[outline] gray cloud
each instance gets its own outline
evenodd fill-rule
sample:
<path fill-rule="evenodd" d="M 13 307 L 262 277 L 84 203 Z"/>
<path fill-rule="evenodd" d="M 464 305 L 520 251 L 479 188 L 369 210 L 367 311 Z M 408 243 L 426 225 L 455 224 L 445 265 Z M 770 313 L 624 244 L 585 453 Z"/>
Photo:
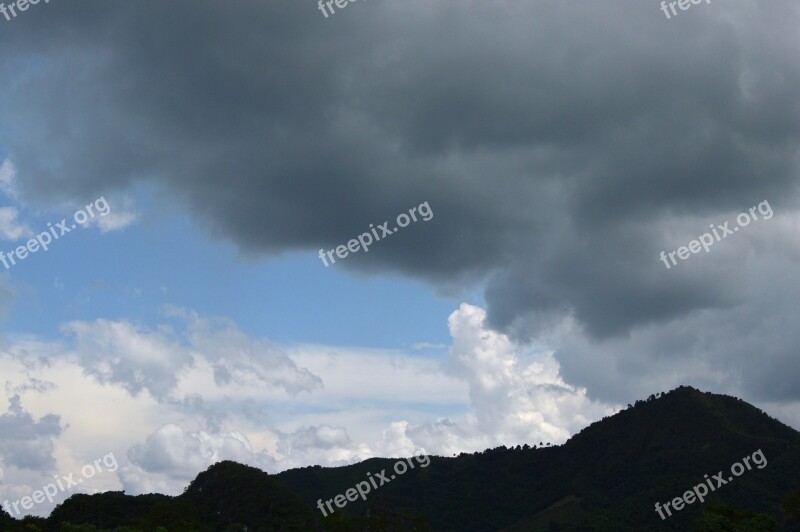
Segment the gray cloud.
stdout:
<path fill-rule="evenodd" d="M 36 471 L 49 471 L 55 467 L 55 460 L 53 456 L 54 446 L 54 440 L 62 433 L 59 416 L 52 414 L 45 415 L 37 421 L 26 411 L 22 408 L 20 396 L 16 394 L 10 398 L 9 411 L 0 415 L 0 455 L 5 466 Z"/>
<path fill-rule="evenodd" d="M 229 320 L 210 320 L 197 318 L 190 324 L 188 336 L 194 349 L 198 350 L 211 366 L 214 373 L 214 381 L 219 387 L 233 383 L 241 385 L 250 384 L 284 389 L 288 394 L 295 396 L 302 392 L 310 392 L 323 386 L 322 380 L 307 369 L 299 367 L 283 350 L 265 340 L 251 338 L 241 331 Z"/>
<path fill-rule="evenodd" d="M 215 382 L 219 387 L 231 384 L 260 386 L 272 389 L 281 389 L 294 396 L 302 392 L 310 392 L 323 386 L 322 380 L 305 368 L 298 367 L 284 351 L 264 340 L 251 338 L 239 330 L 232 322 L 222 319 L 206 319 L 180 309 L 168 309 L 171 317 L 186 321 L 186 331 L 174 329 L 165 324 L 151 331 L 126 321 L 97 320 L 93 322 L 75 321 L 62 326 L 62 332 L 74 337 L 75 354 L 85 373 L 95 378 L 101 383 L 119 385 L 135 397 L 145 390 L 158 401 L 180 404 L 202 414 L 211 428 L 220 425 L 222 413 L 206 406 L 201 398 L 192 396 L 181 398 L 174 397 L 180 379 L 189 370 L 201 364 L 207 364 L 213 372 Z"/>
<path fill-rule="evenodd" d="M 673 340 L 676 324 L 707 313 L 750 321 L 730 324 L 731 344 L 683 341 L 685 353 L 701 353 L 721 369 L 745 329 L 770 340 L 787 332 L 770 325 L 789 294 L 768 289 L 755 294 L 741 288 L 766 270 L 745 263 L 761 244 L 744 237 L 673 271 L 664 271 L 656 253 L 683 244 L 673 238 L 678 228 L 697 232 L 767 198 L 778 213 L 796 213 L 800 115 L 800 65 L 796 62 L 798 6 L 787 0 L 759 4 L 746 0 L 701 6 L 667 22 L 657 5 L 626 0 L 593 4 L 537 1 L 514 5 L 469 1 L 373 3 L 324 19 L 313 3 L 241 1 L 234 5 L 205 1 L 95 3 L 76 0 L 30 11 L 2 31 L 0 73 L 9 89 L 0 103 L 0 139 L 19 169 L 21 198 L 35 202 L 81 199 L 141 182 L 154 182 L 189 208 L 213 234 L 234 241 L 247 253 L 272 253 L 332 246 L 425 200 L 437 215 L 429 224 L 411 226 L 374 251 L 347 262 L 345 268 L 396 272 L 447 287 L 485 280 L 489 323 L 524 340 L 539 336 L 570 315 L 586 335 L 584 347 L 557 353 L 580 386 L 593 381 L 577 368 L 614 342 L 625 342 L 656 327 L 660 343 L 644 354 L 632 340 L 609 354 L 628 352 L 656 359 Z M 769 382 L 778 375 L 800 383 L 790 346 L 775 342 L 762 369 L 742 377 L 744 387 L 766 397 L 776 389 Z M 774 249 L 761 258 L 788 276 L 796 262 Z M 800 390 L 787 382 L 779 394 L 798 398 Z M 734 312 L 749 303 L 760 313 Z M 230 378 L 223 364 L 216 377 Z"/>
<path fill-rule="evenodd" d="M 78 359 L 86 374 L 94 377 L 101 383 L 119 385 L 135 396 L 146 390 L 157 400 L 165 400 L 177 384 L 180 373 L 195 361 L 171 331 L 164 328 L 158 331 L 142 330 L 132 323 L 98 320 L 94 322 L 75 321 L 62 325 L 62 331 L 74 337 Z"/>
<path fill-rule="evenodd" d="M 163 473 L 182 480 L 190 480 L 199 472 L 218 461 L 225 460 L 234 460 L 243 463 L 251 463 L 264 469 L 273 469 L 274 461 L 265 452 L 254 453 L 251 444 L 243 434 L 236 432 L 223 432 L 211 433 L 203 431 L 189 432 L 174 424 L 168 424 L 159 428 L 147 437 L 144 443 L 136 444 L 126 453 L 131 464 L 148 472 Z"/>

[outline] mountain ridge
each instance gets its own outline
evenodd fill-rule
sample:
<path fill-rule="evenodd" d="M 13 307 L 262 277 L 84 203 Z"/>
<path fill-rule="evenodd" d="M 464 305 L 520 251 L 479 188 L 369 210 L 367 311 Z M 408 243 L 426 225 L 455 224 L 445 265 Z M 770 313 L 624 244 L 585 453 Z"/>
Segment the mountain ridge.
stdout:
<path fill-rule="evenodd" d="M 390 471 L 397 458 L 374 458 L 342 467 L 306 466 L 271 475 L 256 468 L 227 461 L 216 463 L 197 476 L 180 496 L 153 495 L 129 496 L 116 492 L 93 495 L 74 495 L 55 509 L 49 519 L 28 518 L 29 530 L 63 530 L 63 522 L 109 530 L 126 526 L 138 530 L 251 530 L 486 530 L 703 530 L 704 524 L 729 522 L 731 531 L 756 524 L 792 531 L 794 525 L 780 507 L 800 488 L 800 433 L 739 398 L 681 386 L 667 393 L 658 393 L 589 425 L 561 445 L 500 447 L 453 457 L 432 456 L 427 467 L 417 467 L 371 492 L 365 501 L 358 498 L 324 519 L 316 506 L 317 500 L 329 500 L 383 469 Z M 680 496 L 705 477 L 726 469 L 760 449 L 767 462 L 763 469 L 753 469 L 709 495 L 704 503 L 688 505 L 662 521 L 653 506 Z M 19 523 L 0 518 L 2 530 L 16 530 Z"/>

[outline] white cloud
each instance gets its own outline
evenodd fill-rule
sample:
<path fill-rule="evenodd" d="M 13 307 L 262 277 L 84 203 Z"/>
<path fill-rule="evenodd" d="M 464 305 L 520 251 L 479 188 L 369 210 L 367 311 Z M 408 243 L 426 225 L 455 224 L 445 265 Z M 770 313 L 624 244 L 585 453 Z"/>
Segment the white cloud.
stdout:
<path fill-rule="evenodd" d="M 123 229 L 138 221 L 138 215 L 133 212 L 111 212 L 105 216 L 92 218 L 88 223 L 88 225 L 96 224 L 100 229 L 102 233 L 114 231 Z"/>
<path fill-rule="evenodd" d="M 0 207 L 0 239 L 11 241 L 16 241 L 21 238 L 33 236 L 33 229 L 26 224 L 18 220 L 19 214 L 19 210 L 15 207 L 8 206 L 4 207 Z M 16 202 L 17 198 L 15 181 L 16 179 L 16 169 L 9 159 L 5 159 L 0 167 L 0 190 L 10 199 Z"/>
<path fill-rule="evenodd" d="M 367 444 L 353 442 L 345 428 L 324 425 L 312 427 L 304 427 L 292 433 L 283 435 L 278 443 L 277 450 L 282 462 L 280 465 L 281 469 L 317 464 L 332 466 L 344 465 L 360 461 L 373 456 L 373 452 Z"/>
<path fill-rule="evenodd" d="M 16 174 L 16 170 L 13 164 L 9 159 L 5 159 L 0 167 L 0 191 L 10 198 L 15 199 L 17 197 L 15 184 Z"/>
<path fill-rule="evenodd" d="M 70 322 L 62 327 L 62 331 L 74 336 L 77 342 L 76 353 L 85 372 L 97 378 L 99 382 L 121 385 L 134 396 L 146 389 L 155 398 L 163 400 L 176 385 L 180 370 L 192 362 L 191 356 L 172 338 L 163 330 L 154 332 L 141 330 L 131 323 L 98 320 L 94 322 Z"/>
<path fill-rule="evenodd" d="M 182 325 L 146 328 L 121 320 L 72 321 L 61 327 L 67 338 L 57 344 L 29 338 L 18 339 L 6 349 L 6 360 L 14 364 L 6 388 L 21 391 L 40 410 L 54 411 L 77 430 L 67 430 L 57 447 L 59 462 L 74 467 L 92 456 L 126 448 L 128 460 L 117 475 L 124 488 L 134 493 L 155 490 L 177 494 L 192 477 L 219 459 L 231 459 L 273 471 L 314 464 L 341 465 L 371 457 L 409 455 L 421 448 L 437 454 L 477 450 L 490 446 L 547 440 L 555 443 L 611 409 L 587 400 L 585 391 L 568 386 L 559 375 L 559 368 L 551 353 L 523 349 L 503 335 L 488 330 L 483 323 L 485 312 L 465 304 L 448 319 L 453 341 L 448 357 L 413 357 L 397 351 L 303 345 L 283 349 L 263 339 L 249 337 L 228 320 L 203 318 L 187 310 L 170 309 L 168 318 L 176 318 Z M 137 430 L 126 433 L 129 424 Z"/>
<path fill-rule="evenodd" d="M 466 399 L 466 388 L 460 380 L 446 373 L 439 360 L 409 356 L 399 351 L 361 349 L 357 348 L 302 345 L 287 349 L 292 358 L 316 374 L 323 375 L 327 394 L 326 402 L 335 397 L 366 401 L 380 396 L 381 400 L 399 403 L 454 404 L 462 404 Z"/>
<path fill-rule="evenodd" d="M 128 196 L 123 196 L 107 201 L 109 208 L 106 214 L 100 215 L 95 208 L 95 215 L 87 220 L 86 226 L 96 226 L 100 229 L 101 233 L 105 233 L 124 229 L 137 222 L 140 217 L 136 209 L 133 199 Z"/>
<path fill-rule="evenodd" d="M 6 442 L 3 465 L 4 485 L 0 492 L 14 501 L 49 481 L 50 468 L 67 474 L 111 451 L 129 459 L 112 478 L 95 479 L 95 486 L 86 485 L 84 490 L 124 488 L 145 491 L 179 492 L 193 476 L 219 459 L 231 459 L 276 471 L 277 447 L 280 437 L 292 438 L 292 432 L 283 433 L 265 424 L 264 406 L 249 397 L 226 398 L 228 392 L 246 388 L 279 401 L 302 391 L 320 389 L 321 379 L 302 368 L 298 368 L 285 352 L 263 340 L 246 336 L 225 320 L 195 319 L 178 331 L 165 324 L 151 329 L 123 321 L 102 320 L 69 322 L 60 328 L 66 337 L 59 341 L 43 341 L 31 336 L 13 338 L 0 352 L 0 370 L 7 393 L 14 393 L 11 413 L 0 418 L 0 439 L 17 438 Z M 293 464 L 305 464 L 304 459 L 314 460 L 311 443 L 295 438 Z M 33 428 L 52 429 L 53 419 L 64 421 L 64 431 L 48 438 L 34 438 Z M 322 454 L 341 461 L 341 451 L 327 447 Z M 30 405 L 32 415 L 19 409 L 20 396 Z M 34 514 L 45 514 L 53 507 L 46 504 L 35 507 Z M 215 379 L 221 368 L 230 375 L 225 379 Z M 37 464 L 30 460 L 37 455 L 42 459 Z M 33 434 L 29 442 L 20 435 Z M 32 421 L 38 411 L 41 421 Z M 239 425 L 248 433 L 232 427 Z"/>
<path fill-rule="evenodd" d="M 121 475 L 122 481 L 128 491 L 141 494 L 146 487 L 153 484 L 164 483 L 170 486 L 169 493 L 177 494 L 199 473 L 218 461 L 231 460 L 255 466 L 265 470 L 274 470 L 274 460 L 265 452 L 254 452 L 252 446 L 246 436 L 236 431 L 213 433 L 202 431 L 189 432 L 175 424 L 168 424 L 160 427 L 147 437 L 144 443 L 136 444 L 131 447 L 127 454 L 130 464 Z"/>
<path fill-rule="evenodd" d="M 175 424 L 168 424 L 158 428 L 141 443 L 133 445 L 128 452 L 129 464 L 121 473 L 122 484 L 129 493 L 145 493 L 158 486 L 163 493 L 178 494 L 199 473 L 218 461 L 230 460 L 253 466 L 272 473 L 290 468 L 316 464 L 335 466 L 353 463 L 374 456 L 367 445 L 354 443 L 344 428 L 325 426 L 303 428 L 291 433 L 281 434 L 277 431 L 269 431 L 270 449 L 258 449 L 244 433 L 237 431 L 211 431 L 203 430 L 191 431 Z"/>
<path fill-rule="evenodd" d="M 612 412 L 614 407 L 590 401 L 585 390 L 568 385 L 560 376 L 559 367 L 551 352 L 526 349 L 515 344 L 505 335 L 490 330 L 485 324 L 486 312 L 478 307 L 463 304 L 449 318 L 448 323 L 453 342 L 448 363 L 448 373 L 464 380 L 469 386 L 470 413 L 460 418 L 444 418 L 415 425 L 394 425 L 383 436 L 385 449 L 423 447 L 434 453 L 445 454 L 478 450 L 490 446 L 545 442 L 560 443 L 592 421 Z"/>
<path fill-rule="evenodd" d="M 19 211 L 14 207 L 0 207 L 0 239 L 11 241 L 16 241 L 22 238 L 33 236 L 33 231 L 28 225 L 18 221 Z"/>
<path fill-rule="evenodd" d="M 235 384 L 281 388 L 292 396 L 322 387 L 322 380 L 307 369 L 299 367 L 284 351 L 263 339 L 254 339 L 247 336 L 228 320 L 212 320 L 195 318 L 189 328 L 189 337 L 194 353 L 209 362 L 213 367 L 215 383 L 220 386 Z"/>
<path fill-rule="evenodd" d="M 297 367 L 285 352 L 263 340 L 248 337 L 228 321 L 203 319 L 194 316 L 185 331 L 176 331 L 167 325 L 152 331 L 124 321 L 97 320 L 93 322 L 76 321 L 65 324 L 61 330 L 74 337 L 77 345 L 75 352 L 85 372 L 102 382 L 120 385 L 134 396 L 145 390 L 159 401 L 168 399 L 183 375 L 197 365 L 211 368 L 215 384 L 220 387 L 237 385 L 281 389 L 292 395 L 320 387 L 321 380 L 306 369 Z"/>

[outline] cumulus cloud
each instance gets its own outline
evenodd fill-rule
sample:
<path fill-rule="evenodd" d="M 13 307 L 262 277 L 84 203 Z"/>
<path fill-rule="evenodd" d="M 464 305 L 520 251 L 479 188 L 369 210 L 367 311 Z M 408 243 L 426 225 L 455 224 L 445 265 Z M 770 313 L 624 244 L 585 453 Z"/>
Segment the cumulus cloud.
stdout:
<path fill-rule="evenodd" d="M 365 443 L 356 443 L 352 441 L 345 428 L 322 425 L 321 426 L 305 427 L 288 434 L 283 434 L 278 443 L 277 450 L 284 458 L 283 468 L 291 463 L 293 467 L 310 464 L 323 464 L 329 466 L 345 465 L 363 460 L 374 455 L 372 449 Z"/>
<path fill-rule="evenodd" d="M 213 366 L 214 380 L 220 386 L 232 384 L 243 385 L 264 385 L 281 388 L 291 395 L 296 395 L 304 391 L 309 391 L 322 386 L 322 380 L 305 368 L 299 368 L 286 353 L 276 346 L 264 340 L 252 339 L 236 328 L 231 322 L 220 320 L 216 323 L 209 320 L 195 320 L 191 326 L 190 339 L 193 348 Z"/>
<path fill-rule="evenodd" d="M 93 322 L 76 321 L 65 324 L 61 330 L 74 338 L 75 353 L 86 373 L 96 378 L 99 382 L 120 385 L 134 396 L 145 390 L 159 401 L 178 399 L 171 394 L 177 387 L 182 376 L 198 365 L 210 365 L 217 386 L 238 385 L 261 386 L 282 389 L 293 395 L 322 386 L 321 380 L 306 369 L 298 367 L 285 352 L 263 340 L 249 338 L 228 321 L 203 319 L 193 315 L 191 323 L 184 332 L 165 325 L 152 331 L 125 321 L 112 321 L 100 319 Z"/>
<path fill-rule="evenodd" d="M 561 376 L 559 365 L 552 353 L 518 345 L 506 335 L 491 330 L 486 323 L 486 312 L 479 307 L 463 304 L 449 317 L 448 324 L 453 340 L 445 370 L 450 374 L 464 380 L 469 386 L 469 414 L 461 418 L 444 418 L 419 424 L 393 423 L 383 434 L 385 448 L 397 451 L 419 446 L 434 452 L 448 453 L 479 450 L 495 445 L 537 444 L 541 441 L 559 443 L 590 423 L 613 411 L 613 406 L 590 401 L 585 390 L 567 384 Z"/>
<path fill-rule="evenodd" d="M 101 383 L 111 383 L 120 385 L 134 395 L 146 389 L 157 399 L 164 399 L 175 386 L 181 369 L 191 364 L 192 358 L 175 338 L 170 338 L 166 331 L 145 331 L 128 322 L 116 322 L 102 319 L 94 322 L 71 322 L 63 326 L 62 330 L 75 338 L 77 353 L 84 371 L 98 379 Z"/>
<path fill-rule="evenodd" d="M 175 424 L 168 424 L 159 428 L 148 437 L 144 443 L 133 445 L 127 454 L 130 463 L 143 471 L 160 473 L 173 480 L 186 482 L 211 465 L 221 460 L 231 460 L 256 466 L 266 470 L 273 469 L 274 461 L 263 453 L 254 453 L 252 446 L 246 437 L 238 432 L 210 433 L 205 431 L 187 432 Z"/>

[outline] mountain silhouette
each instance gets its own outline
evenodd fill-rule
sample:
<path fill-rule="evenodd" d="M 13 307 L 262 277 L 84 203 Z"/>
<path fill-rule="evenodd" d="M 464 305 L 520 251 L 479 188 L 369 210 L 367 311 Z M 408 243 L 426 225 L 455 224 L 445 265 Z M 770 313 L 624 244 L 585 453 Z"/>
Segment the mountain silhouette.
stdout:
<path fill-rule="evenodd" d="M 52 530 L 233 531 L 302 531 L 431 530 L 445 531 L 664 530 L 800 530 L 800 433 L 738 398 L 699 391 L 685 386 L 664 394 L 656 394 L 589 426 L 560 446 L 532 446 L 501 447 L 455 457 L 431 457 L 427 467 L 418 465 L 389 480 L 398 459 L 375 458 L 344 467 L 328 468 L 312 466 L 270 475 L 258 469 L 228 461 L 215 464 L 200 474 L 177 498 L 160 495 L 129 496 L 119 492 L 73 496 L 56 508 L 48 518 L 27 518 L 23 523 L 0 513 L 0 530 Z M 361 497 L 323 518 L 316 501 L 332 499 L 370 478 L 384 478 L 389 481 Z M 664 505 L 718 475 L 725 484 L 707 492 L 702 503 L 696 500 L 662 519 L 654 504 Z M 734 478 L 730 466 L 745 462 L 750 466 Z"/>

